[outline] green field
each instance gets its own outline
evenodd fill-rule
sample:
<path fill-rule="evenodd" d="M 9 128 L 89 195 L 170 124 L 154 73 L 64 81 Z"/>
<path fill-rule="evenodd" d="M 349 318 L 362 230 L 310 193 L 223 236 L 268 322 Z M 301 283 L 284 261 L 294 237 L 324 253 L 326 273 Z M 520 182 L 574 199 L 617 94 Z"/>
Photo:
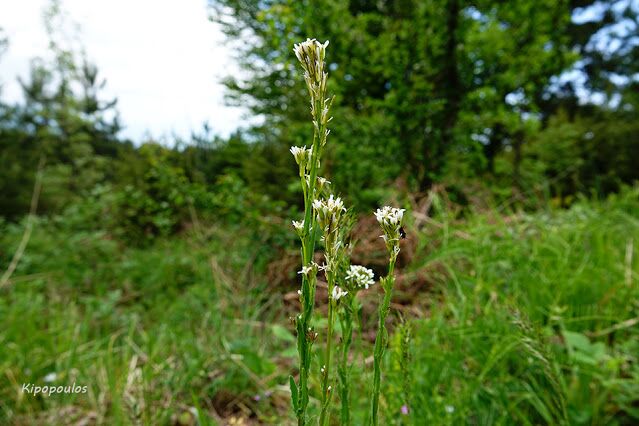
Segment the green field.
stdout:
<path fill-rule="evenodd" d="M 30 243 L 13 277 L 1 293 L 0 419 L 2 424 L 194 424 L 293 424 L 287 380 L 296 363 L 294 339 L 287 316 L 292 310 L 284 296 L 296 287 L 292 271 L 286 285 L 272 286 L 265 278 L 268 257 L 239 229 L 193 230 L 142 249 L 124 247 L 100 230 L 69 233 L 62 220 L 36 220 Z M 639 193 L 635 188 L 605 201 L 578 201 L 571 209 L 505 214 L 493 210 L 452 221 L 442 209 L 429 224 L 412 227 L 408 237 L 414 241 L 413 259 L 401 268 L 397 308 L 391 311 L 393 335 L 385 363 L 381 402 L 383 424 L 635 424 L 639 419 L 639 249 Z M 366 414 L 372 344 L 369 338 L 376 290 L 363 295 L 364 313 L 354 346 L 363 354 L 352 360 L 354 424 L 361 424 Z M 22 383 L 56 384 L 88 385 L 87 394 L 36 396 L 21 393 Z M 3 224 L 0 252 L 12 253 L 22 236 L 24 226 Z"/>

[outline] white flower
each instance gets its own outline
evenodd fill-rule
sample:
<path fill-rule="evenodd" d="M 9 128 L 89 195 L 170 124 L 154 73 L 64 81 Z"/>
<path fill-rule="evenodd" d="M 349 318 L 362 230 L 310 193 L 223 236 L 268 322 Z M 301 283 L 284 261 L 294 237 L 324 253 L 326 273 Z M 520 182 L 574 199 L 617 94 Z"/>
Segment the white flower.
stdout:
<path fill-rule="evenodd" d="M 320 125 L 325 126 L 330 121 L 329 112 L 332 102 L 332 98 L 325 99 L 326 93 L 327 77 L 325 57 L 327 47 L 330 42 L 321 43 L 314 39 L 308 39 L 304 42 L 295 44 L 294 49 L 294 53 L 304 69 L 304 77 L 311 99 L 311 112 L 315 128 L 319 131 Z M 327 129 L 324 129 L 324 134 L 320 134 L 320 142 L 322 146 L 326 143 Z M 318 102 L 321 104 L 319 110 L 315 107 Z"/>
<path fill-rule="evenodd" d="M 304 227 L 304 220 L 298 221 L 293 220 L 292 223 L 293 228 L 294 228 L 298 235 L 301 235 L 303 231 Z"/>
<path fill-rule="evenodd" d="M 336 301 L 337 301 L 342 297 L 348 294 L 348 291 L 346 291 L 342 290 L 338 285 L 334 286 L 332 291 L 331 298 Z"/>
<path fill-rule="evenodd" d="M 305 79 L 309 80 L 313 83 L 321 83 L 324 74 L 324 61 L 326 48 L 330 42 L 321 43 L 314 39 L 307 39 L 305 42 L 294 44 L 294 52 L 297 58 L 300 62 L 305 71 Z"/>
<path fill-rule="evenodd" d="M 390 226 L 395 226 L 399 228 L 401 226 L 405 209 L 400 209 L 388 206 L 384 206 L 383 208 L 379 209 L 374 213 L 379 223 L 383 226 L 385 225 Z"/>
<path fill-rule="evenodd" d="M 318 270 L 318 266 L 316 263 L 312 262 L 308 265 L 307 266 L 303 266 L 301 270 L 297 273 L 306 276 L 307 278 L 316 275 Z"/>
<path fill-rule="evenodd" d="M 318 177 L 317 180 L 318 190 L 321 191 L 322 191 L 324 187 L 331 184 L 331 182 L 325 178 L 323 177 Z"/>
<path fill-rule="evenodd" d="M 355 287 L 363 288 L 367 289 L 375 283 L 374 278 L 374 273 L 372 270 L 360 265 L 350 265 L 349 269 L 346 274 L 345 278 Z"/>
<path fill-rule="evenodd" d="M 400 250 L 399 245 L 399 241 L 402 236 L 402 229 L 403 215 L 406 210 L 387 206 L 375 211 L 375 215 L 383 231 L 382 237 L 390 254 L 393 261 L 397 258 Z"/>
<path fill-rule="evenodd" d="M 380 224 L 384 234 L 382 237 L 385 240 L 387 248 L 395 258 L 399 250 L 399 241 L 401 237 L 401 232 L 403 217 L 405 210 L 388 206 L 378 209 L 375 213 L 377 220 Z"/>
<path fill-rule="evenodd" d="M 343 203 L 340 197 L 334 198 L 332 194 L 331 194 L 328 199 L 322 200 L 313 200 L 313 206 L 317 211 L 321 210 L 327 213 L 333 214 L 343 210 L 345 210 Z"/>
<path fill-rule="evenodd" d="M 309 162 L 311 158 L 312 154 L 312 148 L 306 148 L 306 146 L 300 147 L 294 146 L 290 148 L 290 151 L 294 157 L 296 162 L 300 167 L 300 169 L 304 170 Z"/>
<path fill-rule="evenodd" d="M 327 231 L 333 231 L 337 229 L 337 222 L 338 222 L 342 212 L 346 210 L 340 197 L 334 198 L 332 193 L 328 199 L 320 200 L 314 200 L 312 205 L 316 213 L 320 227 Z"/>

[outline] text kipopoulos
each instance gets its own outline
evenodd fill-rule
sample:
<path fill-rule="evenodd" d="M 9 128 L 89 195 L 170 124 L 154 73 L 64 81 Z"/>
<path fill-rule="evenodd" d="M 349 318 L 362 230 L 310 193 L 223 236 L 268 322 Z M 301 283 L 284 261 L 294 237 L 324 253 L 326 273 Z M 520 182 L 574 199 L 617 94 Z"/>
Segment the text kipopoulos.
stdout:
<path fill-rule="evenodd" d="M 77 385 L 74 381 L 73 385 L 61 386 L 37 386 L 31 383 L 26 383 L 22 385 L 22 392 L 35 395 L 40 394 L 45 394 L 49 395 L 58 394 L 69 394 L 86 393 L 88 389 L 87 385 L 83 386 Z"/>

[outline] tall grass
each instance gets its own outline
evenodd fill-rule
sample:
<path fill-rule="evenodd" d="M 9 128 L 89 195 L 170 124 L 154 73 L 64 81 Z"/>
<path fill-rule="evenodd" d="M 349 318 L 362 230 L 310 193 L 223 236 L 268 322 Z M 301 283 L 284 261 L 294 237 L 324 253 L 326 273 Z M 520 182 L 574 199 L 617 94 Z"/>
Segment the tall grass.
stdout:
<path fill-rule="evenodd" d="M 50 221 L 36 221 L 30 243 L 9 284 L 0 294 L 0 424 L 10 424 L 145 424 L 292 424 L 287 377 L 296 362 L 295 339 L 286 322 L 279 291 L 267 287 L 262 275 L 263 256 L 253 257 L 255 242 L 238 230 L 232 246 L 224 237 L 229 229 L 204 239 L 189 233 L 143 249 L 125 248 L 101 232 L 74 233 Z M 380 424 L 588 424 L 635 424 L 639 418 L 639 248 L 639 191 L 633 189 L 605 201 L 580 201 L 568 210 L 549 210 L 542 213 L 501 215 L 489 211 L 454 222 L 443 211 L 432 218 L 441 225 L 407 230 L 418 246 L 414 261 L 401 271 L 395 291 L 400 297 L 413 276 L 426 276 L 426 282 L 403 315 L 405 325 L 388 330 L 390 347 L 384 355 L 379 405 Z M 370 360 L 358 355 L 349 359 L 353 424 L 363 424 L 369 414 Z M 54 384 L 76 383 L 89 386 L 87 394 L 39 396 L 20 393 L 22 382 L 42 383 L 55 372 Z M 367 334 L 375 325 L 376 294 L 370 293 L 364 298 L 363 335 L 356 330 L 353 343 L 359 353 L 372 354 L 373 344 Z M 23 233 L 23 226 L 1 224 L 0 245 L 2 267 L 6 267 Z M 317 392 L 320 384 L 317 378 L 308 384 Z M 333 404 L 333 419 L 339 418 L 337 404 Z M 325 332 L 326 324 L 318 321 L 317 330 Z M 244 266 L 257 260 L 254 271 Z"/>
<path fill-rule="evenodd" d="M 3 325 L 0 337 L 0 424 L 74 424 L 85 422 L 103 424 L 193 424 L 197 417 L 201 424 L 258 410 L 255 395 L 269 395 L 275 388 L 278 358 L 285 354 L 290 334 L 270 320 L 281 315 L 270 307 L 276 302 L 276 295 L 265 294 L 262 281 L 243 265 L 250 265 L 252 242 L 238 232 L 238 245 L 231 247 L 217 232 L 211 239 L 203 240 L 193 235 L 158 243 L 145 249 L 124 248 L 102 233 L 67 233 L 51 222 L 41 221 L 36 224 L 30 244 L 10 284 L 0 295 L 0 317 Z M 38 396 L 21 393 L 22 383 L 67 385 L 73 383 L 89 386 L 87 394 Z M 21 234 L 20 226 L 3 226 L 1 252 L 11 252 Z M 260 410 L 259 418 L 268 423 L 273 421 L 274 409 Z"/>
<path fill-rule="evenodd" d="M 516 214 L 505 217 L 492 214 L 475 216 L 460 226 L 447 223 L 438 234 L 428 236 L 428 242 L 438 241 L 440 246 L 412 265 L 413 270 L 425 270 L 435 281 L 435 298 L 441 302 L 430 306 L 428 318 L 414 321 L 415 339 L 411 347 L 412 398 L 411 419 L 414 424 L 514 424 L 630 424 L 639 420 L 639 367 L 638 363 L 639 347 L 639 267 L 635 250 L 631 249 L 639 240 L 639 206 L 636 189 L 605 202 L 579 202 L 567 211 L 560 210 L 530 215 Z M 390 395 L 386 413 L 400 415 L 400 401 L 396 395 L 403 379 L 396 376 L 396 382 L 388 385 L 386 393 Z"/>

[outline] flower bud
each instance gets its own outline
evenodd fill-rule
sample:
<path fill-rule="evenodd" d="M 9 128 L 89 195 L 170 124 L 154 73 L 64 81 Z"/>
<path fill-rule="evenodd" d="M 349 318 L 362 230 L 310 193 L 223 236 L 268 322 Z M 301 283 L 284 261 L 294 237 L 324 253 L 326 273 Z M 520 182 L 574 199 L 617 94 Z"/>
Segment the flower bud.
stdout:
<path fill-rule="evenodd" d="M 320 200 L 313 200 L 313 207 L 316 212 L 319 225 L 327 233 L 337 230 L 337 226 L 342 212 L 346 210 L 340 197 L 334 198 L 332 193 L 328 199 Z"/>

